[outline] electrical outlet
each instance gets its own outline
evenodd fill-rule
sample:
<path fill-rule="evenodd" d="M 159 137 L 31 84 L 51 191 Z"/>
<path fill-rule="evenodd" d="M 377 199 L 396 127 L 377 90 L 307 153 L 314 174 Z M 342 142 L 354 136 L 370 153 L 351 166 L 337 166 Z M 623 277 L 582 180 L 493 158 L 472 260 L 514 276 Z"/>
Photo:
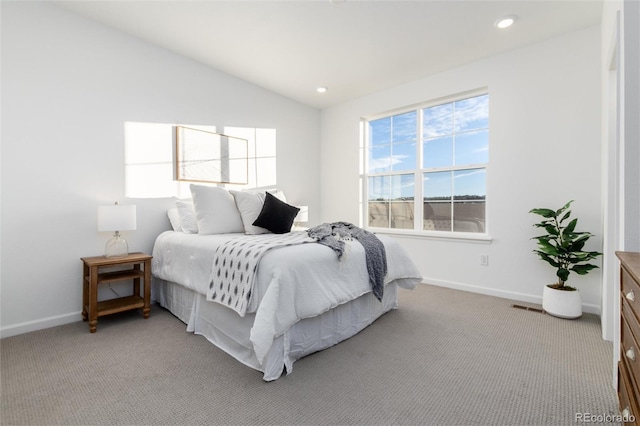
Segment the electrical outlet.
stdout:
<path fill-rule="evenodd" d="M 488 266 L 489 264 L 489 257 L 487 254 L 484 254 L 480 255 L 480 265 L 483 266 Z"/>

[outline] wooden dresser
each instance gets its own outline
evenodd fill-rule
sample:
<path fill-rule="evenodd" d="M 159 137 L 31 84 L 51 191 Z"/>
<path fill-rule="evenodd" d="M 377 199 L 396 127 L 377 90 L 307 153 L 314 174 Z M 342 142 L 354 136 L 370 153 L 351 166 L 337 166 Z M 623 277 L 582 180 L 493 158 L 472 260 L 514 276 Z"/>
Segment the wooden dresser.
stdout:
<path fill-rule="evenodd" d="M 620 410 L 626 425 L 635 425 L 640 424 L 640 313 L 640 253 L 630 252 L 615 252 L 619 259 L 621 267 L 620 276 L 620 287 L 621 295 L 620 312 L 621 316 L 620 321 L 620 359 L 618 367 L 618 395 Z"/>

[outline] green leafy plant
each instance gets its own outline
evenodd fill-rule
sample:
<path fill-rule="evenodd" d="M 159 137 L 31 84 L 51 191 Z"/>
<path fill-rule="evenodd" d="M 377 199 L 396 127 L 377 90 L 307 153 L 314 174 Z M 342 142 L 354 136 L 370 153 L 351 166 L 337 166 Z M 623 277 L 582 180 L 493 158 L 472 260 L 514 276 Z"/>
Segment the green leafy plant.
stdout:
<path fill-rule="evenodd" d="M 593 234 L 586 232 L 575 231 L 578 220 L 577 218 L 570 219 L 571 213 L 569 209 L 573 199 L 558 210 L 544 208 L 534 208 L 529 212 L 543 217 L 541 222 L 534 224 L 535 227 L 545 230 L 547 234 L 531 238 L 537 241 L 538 247 L 534 252 L 542 259 L 555 268 L 558 282 L 549 286 L 556 289 L 575 291 L 576 289 L 565 284 L 571 272 L 574 272 L 583 276 L 598 266 L 586 262 L 596 258 L 603 253 L 595 251 L 583 251 L 584 245 Z"/>

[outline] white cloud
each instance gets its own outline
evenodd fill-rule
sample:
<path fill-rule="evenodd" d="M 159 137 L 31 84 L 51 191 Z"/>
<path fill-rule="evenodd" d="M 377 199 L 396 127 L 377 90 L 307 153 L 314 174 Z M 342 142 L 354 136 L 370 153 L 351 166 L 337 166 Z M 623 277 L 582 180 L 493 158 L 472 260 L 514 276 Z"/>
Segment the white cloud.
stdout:
<path fill-rule="evenodd" d="M 424 112 L 424 118 L 425 124 L 423 130 L 424 136 L 428 138 L 440 135 L 450 134 L 454 132 L 454 121 L 455 123 L 455 131 L 461 131 L 477 127 L 477 121 L 484 121 L 488 119 L 488 94 L 476 97 L 462 100 L 425 109 Z M 454 104 L 455 106 L 455 118 L 454 115 Z"/>
<path fill-rule="evenodd" d="M 403 154 L 401 155 L 392 155 L 390 161 L 388 157 L 375 159 L 369 159 L 368 167 L 370 171 L 373 170 L 386 169 L 391 166 L 401 163 L 405 159 L 410 157 Z"/>

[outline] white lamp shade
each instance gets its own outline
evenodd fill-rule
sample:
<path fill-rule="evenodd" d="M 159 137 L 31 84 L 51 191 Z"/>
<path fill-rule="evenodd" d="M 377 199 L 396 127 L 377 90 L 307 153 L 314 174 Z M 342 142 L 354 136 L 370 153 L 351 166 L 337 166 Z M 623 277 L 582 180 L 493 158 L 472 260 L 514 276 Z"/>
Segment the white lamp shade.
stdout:
<path fill-rule="evenodd" d="M 294 222 L 299 223 L 304 223 L 308 222 L 308 206 L 295 206 L 300 209 L 297 215 L 294 220 Z"/>
<path fill-rule="evenodd" d="M 117 231 L 136 230 L 136 205 L 116 205 L 109 206 L 98 206 L 98 231 Z"/>

